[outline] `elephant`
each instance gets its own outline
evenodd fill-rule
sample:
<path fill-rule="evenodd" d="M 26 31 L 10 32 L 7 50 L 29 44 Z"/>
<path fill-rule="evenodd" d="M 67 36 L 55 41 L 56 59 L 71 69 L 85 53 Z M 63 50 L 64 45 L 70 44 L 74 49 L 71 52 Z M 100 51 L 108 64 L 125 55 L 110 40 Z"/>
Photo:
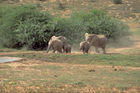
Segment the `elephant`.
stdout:
<path fill-rule="evenodd" d="M 51 48 L 53 49 L 53 53 L 57 50 L 57 51 L 63 53 L 61 52 L 62 50 L 64 50 L 64 45 L 67 41 L 66 37 L 63 36 L 58 36 L 57 38 L 56 36 L 52 36 L 48 43 L 47 54 L 49 52 L 49 50 Z M 56 43 L 56 44 L 55 44 Z M 58 48 L 58 49 L 57 49 Z M 60 50 L 61 50 L 61 51 Z"/>
<path fill-rule="evenodd" d="M 90 43 L 87 41 L 82 41 L 80 44 L 80 50 L 83 51 L 83 54 L 88 53 L 88 52 L 90 48 Z"/>
<path fill-rule="evenodd" d="M 62 53 L 63 47 L 63 42 L 61 40 L 55 39 L 54 40 L 50 40 L 48 44 L 47 52 L 47 54 L 52 47 L 53 53 L 55 53 L 55 51 L 59 51 L 57 52 Z"/>
<path fill-rule="evenodd" d="M 71 45 L 67 43 L 65 43 L 63 47 L 64 52 L 69 53 L 71 53 Z"/>
<path fill-rule="evenodd" d="M 51 40 L 58 39 L 62 41 L 63 43 L 67 43 L 67 41 L 66 37 L 62 36 L 57 36 L 59 37 L 53 36 L 52 35 Z"/>
<path fill-rule="evenodd" d="M 104 55 L 106 52 L 106 48 L 105 50 L 106 47 L 107 39 L 104 35 L 100 35 L 92 34 L 85 33 L 85 40 L 89 42 L 91 46 L 94 46 L 97 53 L 99 53 L 99 52 L 98 48 L 102 48 Z"/>

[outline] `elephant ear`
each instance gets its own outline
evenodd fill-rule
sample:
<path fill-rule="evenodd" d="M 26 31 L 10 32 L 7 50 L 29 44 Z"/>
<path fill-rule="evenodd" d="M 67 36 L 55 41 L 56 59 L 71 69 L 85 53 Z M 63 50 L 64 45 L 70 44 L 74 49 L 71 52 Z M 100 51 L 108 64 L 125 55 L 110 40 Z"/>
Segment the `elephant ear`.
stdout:
<path fill-rule="evenodd" d="M 86 33 L 85 33 L 85 39 L 87 42 L 88 36 L 90 34 Z"/>
<path fill-rule="evenodd" d="M 94 43 L 98 43 L 99 42 L 99 38 L 96 34 L 92 36 L 92 42 Z"/>
<path fill-rule="evenodd" d="M 67 38 L 66 40 L 66 37 L 62 36 L 59 36 L 58 39 L 63 40 L 61 41 L 66 42 Z"/>
<path fill-rule="evenodd" d="M 57 36 L 52 36 L 51 38 L 53 41 L 56 37 Z"/>
<path fill-rule="evenodd" d="M 57 36 L 53 36 L 50 38 L 55 38 Z"/>
<path fill-rule="evenodd" d="M 87 37 L 86 41 L 90 42 L 88 43 L 98 42 L 98 38 L 96 34 L 89 34 Z"/>

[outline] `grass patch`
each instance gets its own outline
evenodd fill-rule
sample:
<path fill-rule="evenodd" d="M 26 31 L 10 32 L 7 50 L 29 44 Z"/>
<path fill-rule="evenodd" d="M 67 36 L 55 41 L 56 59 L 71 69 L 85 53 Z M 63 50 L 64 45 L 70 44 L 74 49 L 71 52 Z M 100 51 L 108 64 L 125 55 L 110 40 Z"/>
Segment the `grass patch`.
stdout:
<path fill-rule="evenodd" d="M 124 66 L 129 66 L 140 67 L 140 61 L 139 63 L 140 57 L 140 56 L 136 54 L 137 55 L 131 55 L 115 54 L 109 54 L 105 55 L 101 54 L 95 54 L 91 55 L 85 54 L 86 55 L 81 54 L 75 55 L 67 54 L 69 55 L 61 54 L 44 54 L 34 53 L 36 54 L 31 53 L 29 54 L 25 54 L 11 55 L 9 56 L 20 57 L 30 59 L 34 59 L 39 60 L 56 63 L 63 63 L 78 64 L 90 64 L 105 65 L 109 65 Z"/>
<path fill-rule="evenodd" d="M 0 52 L 12 52 L 19 51 L 17 49 L 7 48 L 0 48 Z"/>
<path fill-rule="evenodd" d="M 103 87 L 104 91 L 113 91 L 113 87 L 121 91 L 126 90 L 132 87 L 137 88 L 140 86 L 140 70 L 135 69 L 135 70 L 128 69 L 126 68 L 125 67 L 123 71 L 114 71 L 114 68 L 104 68 L 106 67 L 100 68 L 93 65 L 84 65 L 86 66 L 75 65 L 69 64 L 71 65 L 65 64 L 61 65 L 55 64 L 47 64 L 43 63 L 41 64 L 30 66 L 28 66 L 25 68 L 12 67 L 7 70 L 8 69 L 0 69 L 0 75 L 1 81 L 0 86 L 0 90 L 2 93 L 7 91 L 7 90 L 13 93 L 18 93 L 19 91 L 23 91 L 22 93 L 33 91 L 30 93 L 35 93 L 54 92 L 59 91 L 56 93 L 75 93 L 83 91 L 84 92 L 98 91 L 99 87 L 101 92 L 102 89 Z M 95 72 L 89 72 L 90 68 L 95 70 Z"/>

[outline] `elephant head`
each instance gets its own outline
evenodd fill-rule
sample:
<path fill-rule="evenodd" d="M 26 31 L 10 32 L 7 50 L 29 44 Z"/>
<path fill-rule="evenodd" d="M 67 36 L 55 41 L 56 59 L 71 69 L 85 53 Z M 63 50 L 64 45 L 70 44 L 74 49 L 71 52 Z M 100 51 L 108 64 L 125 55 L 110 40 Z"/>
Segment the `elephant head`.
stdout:
<path fill-rule="evenodd" d="M 80 44 L 80 50 L 84 53 L 82 54 L 88 53 L 88 52 L 90 48 L 90 43 L 87 41 L 82 41 Z"/>
<path fill-rule="evenodd" d="M 102 48 L 103 49 L 103 53 L 106 53 L 105 48 L 107 40 L 107 39 L 104 35 L 100 35 L 92 34 L 85 33 L 85 40 L 89 42 L 91 45 L 95 47 L 96 52 L 98 52 L 99 54 L 99 52 L 98 48 Z"/>

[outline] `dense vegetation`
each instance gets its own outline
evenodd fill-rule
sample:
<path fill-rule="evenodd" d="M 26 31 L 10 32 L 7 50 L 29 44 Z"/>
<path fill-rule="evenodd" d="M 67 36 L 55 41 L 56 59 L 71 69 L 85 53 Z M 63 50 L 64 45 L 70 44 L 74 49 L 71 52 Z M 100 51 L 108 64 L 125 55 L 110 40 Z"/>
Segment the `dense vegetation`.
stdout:
<path fill-rule="evenodd" d="M 98 34 L 103 34 L 107 36 L 109 38 L 117 39 L 119 37 L 128 35 L 128 26 L 120 21 L 107 15 L 103 10 L 96 10 L 98 9 L 93 10 L 88 13 L 82 12 L 73 13 L 69 18 L 62 18 L 53 16 L 46 12 L 43 12 L 38 9 L 35 5 L 27 5 L 11 6 L 7 5 L 9 6 L 1 6 L 0 9 L 0 37 L 1 43 L 4 47 L 8 47 L 17 48 L 26 47 L 30 49 L 36 49 L 40 48 L 42 49 L 46 47 L 48 41 L 52 35 L 62 35 L 66 36 L 71 44 L 76 43 L 84 39 L 84 33 L 86 32 Z"/>
<path fill-rule="evenodd" d="M 37 10 L 35 6 L 31 5 L 23 5 L 19 6 L 7 6 L 0 8 L 1 16 L 0 14 L 0 19 L 1 23 L 0 30 L 1 33 L 0 33 L 2 41 L 2 44 L 7 47 L 21 47 L 25 45 L 26 46 L 29 48 L 36 48 L 44 46 L 45 43 L 47 39 L 50 38 L 49 35 L 50 30 L 49 26 L 52 18 L 51 17 L 48 13 L 44 12 L 39 12 L 41 11 Z M 48 38 L 46 38 L 47 36 Z"/>

